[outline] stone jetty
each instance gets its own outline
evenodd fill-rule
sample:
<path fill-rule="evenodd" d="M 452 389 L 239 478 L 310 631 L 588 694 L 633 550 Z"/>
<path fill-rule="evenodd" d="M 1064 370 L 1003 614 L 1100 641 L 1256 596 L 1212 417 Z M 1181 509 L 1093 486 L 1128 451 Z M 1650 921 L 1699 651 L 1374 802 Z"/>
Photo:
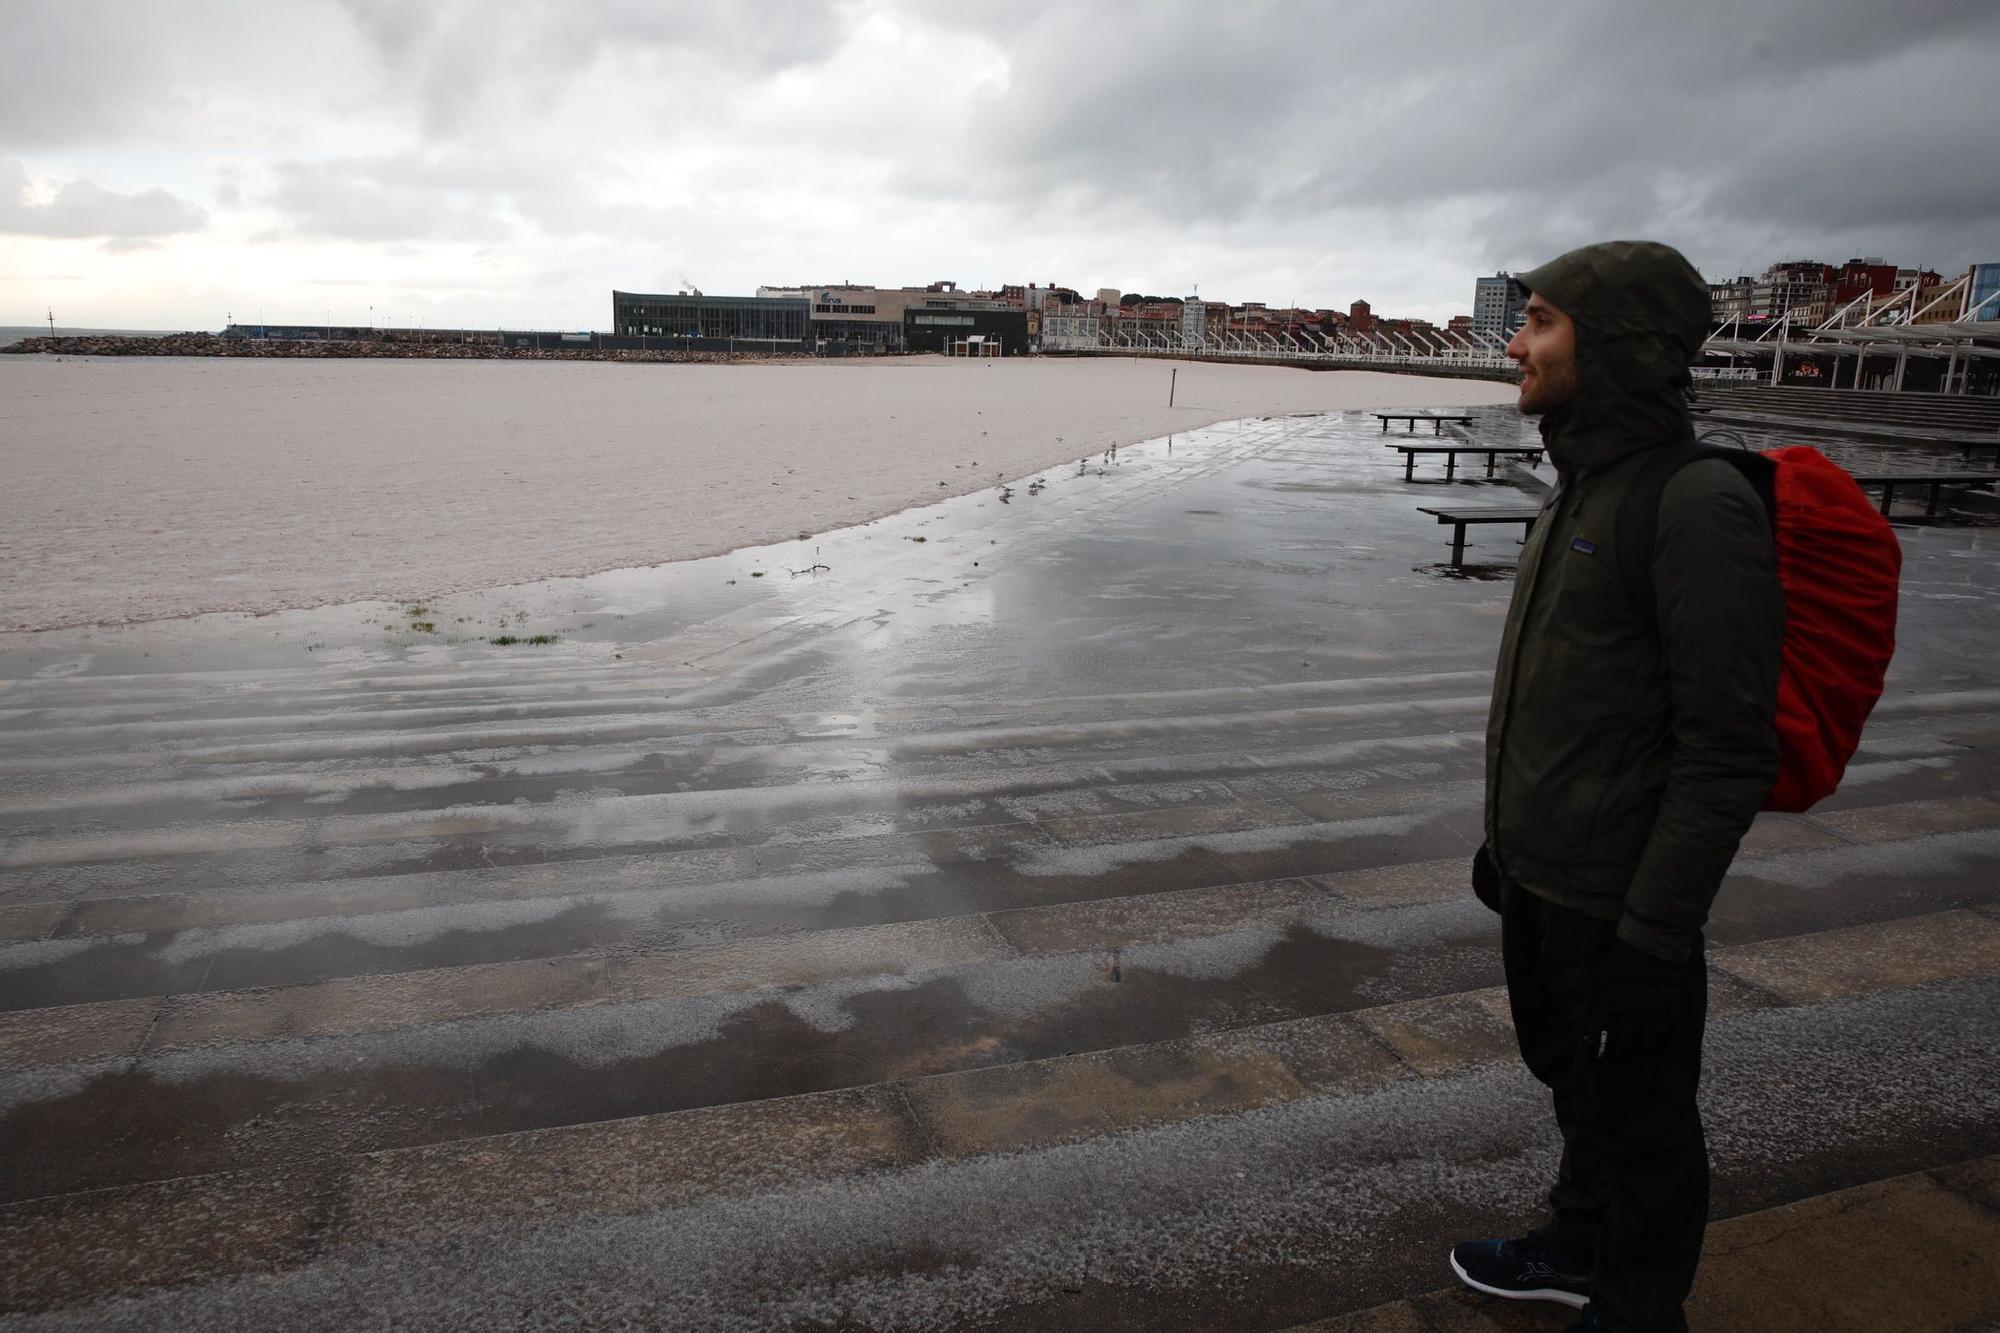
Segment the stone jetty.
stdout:
<path fill-rule="evenodd" d="M 233 338 L 199 331 L 159 336 L 35 336 L 0 349 L 5 353 L 88 356 L 219 357 L 373 359 L 502 359 L 552 361 L 614 361 L 690 363 L 724 363 L 772 360 L 772 353 L 751 350 L 711 351 L 673 349 L 604 349 L 589 347 L 535 348 L 513 347 L 493 343 L 421 339 L 389 335 L 373 340 L 265 339 Z"/>

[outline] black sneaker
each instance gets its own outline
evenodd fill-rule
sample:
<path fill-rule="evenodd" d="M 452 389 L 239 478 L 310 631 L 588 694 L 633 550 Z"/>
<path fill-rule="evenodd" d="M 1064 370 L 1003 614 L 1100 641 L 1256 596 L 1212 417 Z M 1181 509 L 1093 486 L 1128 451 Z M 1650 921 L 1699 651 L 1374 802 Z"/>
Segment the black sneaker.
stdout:
<path fill-rule="evenodd" d="M 1588 1304 L 1589 1291 L 1588 1274 L 1552 1262 L 1546 1237 L 1538 1233 L 1517 1239 L 1467 1241 L 1454 1245 L 1449 1258 L 1455 1274 L 1473 1290 L 1509 1299 L 1550 1301 L 1581 1309 Z"/>

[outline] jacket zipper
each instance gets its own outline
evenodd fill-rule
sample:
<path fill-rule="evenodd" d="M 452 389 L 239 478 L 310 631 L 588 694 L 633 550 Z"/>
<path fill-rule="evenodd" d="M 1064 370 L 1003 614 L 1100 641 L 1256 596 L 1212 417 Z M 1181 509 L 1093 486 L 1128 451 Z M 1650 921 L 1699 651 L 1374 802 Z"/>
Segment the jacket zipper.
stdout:
<path fill-rule="evenodd" d="M 1529 583 L 1508 666 L 1507 679 L 1507 697 L 1504 701 L 1501 724 L 1494 743 L 1497 755 L 1504 755 L 1506 735 L 1511 723 L 1519 662 L 1525 637 L 1524 631 L 1534 607 L 1534 601 L 1545 567 L 1548 548 L 1547 532 L 1545 527 L 1541 534 L 1543 539 Z M 1546 507 L 1548 514 L 1546 522 L 1553 523 L 1562 516 L 1571 488 L 1566 480 L 1559 478 L 1557 490 Z M 1491 798 L 1494 815 L 1495 842 L 1498 838 L 1500 803 L 1500 786 L 1504 763 L 1496 761 L 1493 772 Z M 1507 876 L 1502 848 L 1492 844 L 1487 850 L 1495 868 L 1504 880 Z"/>

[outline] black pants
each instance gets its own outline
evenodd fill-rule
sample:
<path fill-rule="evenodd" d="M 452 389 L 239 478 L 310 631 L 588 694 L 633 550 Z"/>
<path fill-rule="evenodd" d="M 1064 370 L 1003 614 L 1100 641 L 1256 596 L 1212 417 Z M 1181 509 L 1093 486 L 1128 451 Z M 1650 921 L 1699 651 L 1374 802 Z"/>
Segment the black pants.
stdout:
<path fill-rule="evenodd" d="M 1682 1303 L 1692 1286 L 1707 1218 L 1709 1183 L 1707 1153 L 1696 1101 L 1707 1000 L 1705 957 L 1698 939 L 1683 972 L 1683 1021 L 1663 1058 L 1600 1061 L 1591 1018 L 1601 961 L 1614 940 L 1615 925 L 1550 903 L 1511 883 L 1501 887 L 1503 954 L 1514 1023 L 1522 1055 L 1531 1072 L 1551 1090 L 1564 1148 L 1557 1180 L 1549 1196 L 1553 1216 L 1546 1227 L 1558 1256 L 1591 1274 L 1593 1304 L 1609 1329 L 1685 1331 Z"/>

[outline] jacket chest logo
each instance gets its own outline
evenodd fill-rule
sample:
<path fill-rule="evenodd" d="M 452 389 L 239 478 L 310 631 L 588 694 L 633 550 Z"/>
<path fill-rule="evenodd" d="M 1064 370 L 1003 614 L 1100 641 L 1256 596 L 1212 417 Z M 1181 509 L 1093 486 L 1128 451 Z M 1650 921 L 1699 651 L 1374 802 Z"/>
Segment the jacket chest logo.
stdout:
<path fill-rule="evenodd" d="M 1594 541 L 1580 536 L 1573 539 L 1570 545 L 1571 550 L 1587 555 L 1595 555 L 1599 545 Z"/>

